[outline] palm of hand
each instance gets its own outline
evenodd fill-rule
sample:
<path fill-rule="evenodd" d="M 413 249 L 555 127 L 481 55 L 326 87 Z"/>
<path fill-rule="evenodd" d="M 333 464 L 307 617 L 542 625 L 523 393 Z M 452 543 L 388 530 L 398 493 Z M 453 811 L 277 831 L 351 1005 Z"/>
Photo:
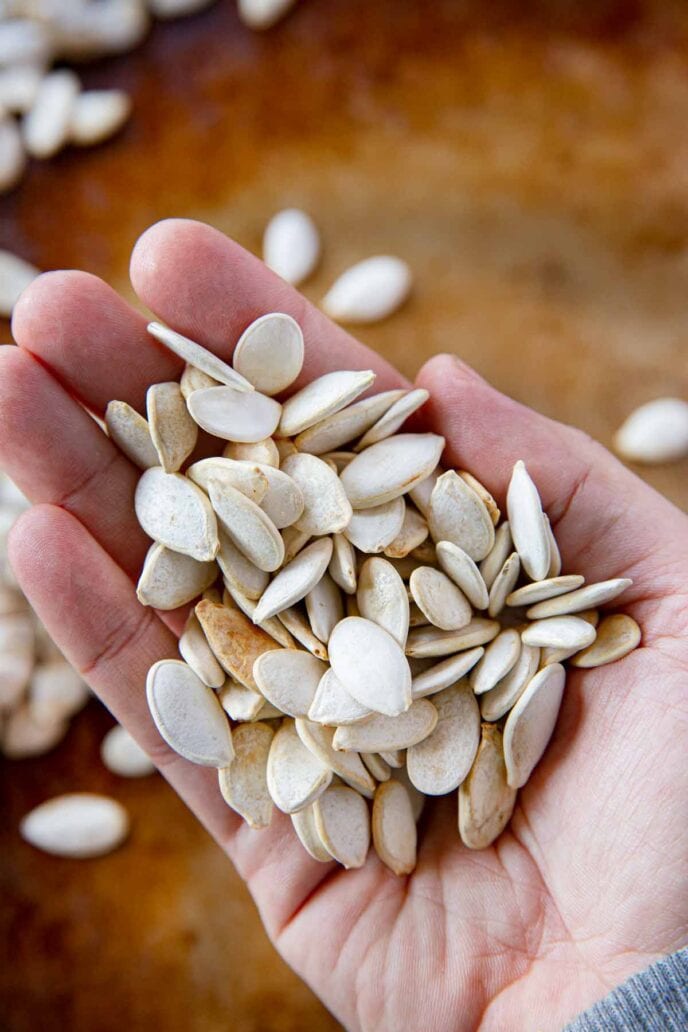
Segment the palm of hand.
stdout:
<path fill-rule="evenodd" d="M 686 518 L 578 433 L 524 410 L 447 357 L 431 361 L 420 376 L 432 395 L 427 420 L 447 437 L 449 462 L 474 470 L 500 498 L 514 459 L 525 457 L 554 523 L 567 570 L 593 578 L 633 576 L 629 610 L 643 627 L 643 647 L 617 665 L 569 674 L 561 717 L 548 751 L 520 796 L 510 828 L 491 849 L 474 854 L 461 845 L 456 827 L 456 795 L 429 803 L 423 818 L 418 868 L 409 879 L 398 879 L 372 857 L 360 871 L 346 872 L 310 861 L 295 841 L 288 819 L 279 818 L 266 833 L 249 832 L 221 802 L 212 772 L 190 766 L 169 752 L 150 725 L 141 688 L 149 663 L 174 652 L 174 637 L 156 615 L 138 606 L 132 588 L 146 545 L 130 510 L 135 473 L 69 395 L 76 395 L 97 411 L 113 396 L 141 407 L 146 385 L 178 375 L 178 363 L 146 338 L 144 320 L 93 277 L 70 273 L 43 277 L 19 304 L 13 330 L 21 349 L 4 349 L 0 357 L 0 462 L 39 506 L 22 519 L 11 541 L 13 560 L 24 587 L 63 650 L 82 669 L 121 722 L 127 725 L 226 850 L 249 883 L 269 932 L 284 955 L 348 1027 L 404 1029 L 556 1029 L 625 978 L 688 941 L 686 798 L 688 786 L 681 732 L 688 722 L 685 587 L 688 564 L 674 561 L 688 530 Z M 400 382 L 393 371 L 321 316 L 253 259 L 215 232 L 191 223 L 165 223 L 148 232 L 136 250 L 131 272 L 139 297 L 160 316 L 224 356 L 244 325 L 267 310 L 287 310 L 302 323 L 308 347 L 306 379 L 332 368 L 375 367 L 381 389 Z"/>

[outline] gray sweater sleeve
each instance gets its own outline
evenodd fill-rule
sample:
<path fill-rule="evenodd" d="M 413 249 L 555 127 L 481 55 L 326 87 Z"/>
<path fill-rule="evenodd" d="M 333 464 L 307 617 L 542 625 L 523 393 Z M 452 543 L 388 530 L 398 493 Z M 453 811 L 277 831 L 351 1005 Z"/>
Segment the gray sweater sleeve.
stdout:
<path fill-rule="evenodd" d="M 628 980 L 565 1027 L 564 1032 L 685 1032 L 688 1028 L 688 947 L 664 958 Z"/>

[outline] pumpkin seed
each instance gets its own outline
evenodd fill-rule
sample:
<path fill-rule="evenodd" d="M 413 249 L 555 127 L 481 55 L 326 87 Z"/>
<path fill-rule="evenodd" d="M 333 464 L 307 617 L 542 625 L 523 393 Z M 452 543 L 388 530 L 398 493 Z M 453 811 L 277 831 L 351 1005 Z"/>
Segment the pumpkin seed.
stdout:
<path fill-rule="evenodd" d="M 312 455 L 298 453 L 284 459 L 282 466 L 283 472 L 292 478 L 303 495 L 304 507 L 301 515 L 294 525 L 300 530 L 311 535 L 321 535 L 339 533 L 347 527 L 352 517 L 352 509 L 344 491 L 340 478 L 320 459 Z"/>
<path fill-rule="evenodd" d="M 69 122 L 69 141 L 78 146 L 91 146 L 102 142 L 118 132 L 129 118 L 131 111 L 131 100 L 125 91 L 114 89 L 85 91 L 76 97 Z"/>
<path fill-rule="evenodd" d="M 382 552 L 386 546 L 390 544 L 398 534 L 403 523 L 405 512 L 405 504 L 403 498 L 399 497 L 376 507 L 353 512 L 352 517 L 348 525 L 344 530 L 344 535 L 361 551 L 370 554 L 374 554 Z"/>
<path fill-rule="evenodd" d="M 34 158 L 45 159 L 52 157 L 67 143 L 70 135 L 70 126 L 80 88 L 78 77 L 65 68 L 48 73 L 41 81 L 33 106 L 24 118 L 23 127 L 24 143 L 29 154 Z"/>
<path fill-rule="evenodd" d="M 390 407 L 408 392 L 402 390 L 390 390 L 361 400 L 345 407 L 314 424 L 299 434 L 295 440 L 295 446 L 299 451 L 319 455 L 328 453 L 354 440 L 371 427 Z"/>
<path fill-rule="evenodd" d="M 381 756 L 375 753 L 368 753 L 366 754 L 361 754 L 361 758 L 365 766 L 377 781 L 382 782 L 389 780 L 390 776 L 390 766 L 383 760 Z"/>
<path fill-rule="evenodd" d="M 126 838 L 129 832 L 129 818 L 127 812 L 121 804 L 106 796 L 86 792 L 65 794 L 50 799 L 36 807 L 23 817 L 20 823 L 20 833 L 23 839 L 36 848 L 53 855 L 71 858 L 90 858 L 104 855 L 116 849 Z"/>
<path fill-rule="evenodd" d="M 372 711 L 355 700 L 336 677 L 332 670 L 328 669 L 323 675 L 319 683 L 307 715 L 309 720 L 318 723 L 331 726 L 337 726 L 357 722 L 371 715 Z"/>
<path fill-rule="evenodd" d="M 254 443 L 271 436 L 276 429 L 280 419 L 281 405 L 257 390 L 250 393 L 225 385 L 195 391 L 188 398 L 187 405 L 192 418 L 202 429 L 219 438 L 242 443 Z"/>
<path fill-rule="evenodd" d="M 308 593 L 305 598 L 306 608 L 312 631 L 323 643 L 327 644 L 332 631 L 336 625 L 344 616 L 344 608 L 340 590 L 326 571 L 317 583 Z"/>
<path fill-rule="evenodd" d="M 523 644 L 516 662 L 509 672 L 491 689 L 484 693 L 480 698 L 481 714 L 484 720 L 495 721 L 501 719 L 515 703 L 537 671 L 540 659 L 540 649 L 535 647 Z"/>
<path fill-rule="evenodd" d="M 561 572 L 562 566 L 562 561 L 557 542 L 553 532 L 549 518 L 547 514 L 543 514 L 546 529 L 549 542 L 550 554 L 550 562 L 547 575 L 548 578 L 557 578 Z"/>
<path fill-rule="evenodd" d="M 270 747 L 267 765 L 267 785 L 273 802 L 282 812 L 291 814 L 313 803 L 328 787 L 332 779 L 332 771 L 305 747 L 297 734 L 293 720 L 285 719 L 274 737 Z"/>
<path fill-rule="evenodd" d="M 322 842 L 317 830 L 313 804 L 291 815 L 292 824 L 299 840 L 306 851 L 313 859 L 319 862 L 329 862 L 333 859 Z"/>
<path fill-rule="evenodd" d="M 154 384 L 147 391 L 147 410 L 149 430 L 151 438 L 159 458 L 159 463 L 167 474 L 177 472 L 196 446 L 198 430 L 187 409 L 179 384 L 175 382 Z"/>
<path fill-rule="evenodd" d="M 217 559 L 218 564 L 225 580 L 225 584 L 229 585 L 232 592 L 237 591 L 251 600 L 260 598 L 268 584 L 269 578 L 267 573 L 256 566 L 239 551 L 221 527 L 219 531 L 220 548 Z"/>
<path fill-rule="evenodd" d="M 24 114 L 33 106 L 43 75 L 39 68 L 31 64 L 13 64 L 0 71 L 0 105 L 7 111 L 19 114 Z"/>
<path fill-rule="evenodd" d="M 273 729 L 264 722 L 241 724 L 233 732 L 235 755 L 231 765 L 218 770 L 219 787 L 225 802 L 247 822 L 250 827 L 257 829 L 268 827 L 272 820 L 273 806 L 267 783 L 267 761 L 274 735 Z"/>
<path fill-rule="evenodd" d="M 311 275 L 318 263 L 320 252 L 320 240 L 317 228 L 310 216 L 298 209 L 290 208 L 277 213 L 267 225 L 263 239 L 263 259 L 266 265 L 290 284 L 299 285 Z M 252 27 L 263 27 L 264 22 L 273 17 L 273 10 L 279 16 L 291 6 L 294 0 L 241 0 L 239 7 L 240 16 Z"/>
<path fill-rule="evenodd" d="M 67 720 L 58 720 L 52 723 L 39 723 L 34 718 L 29 704 L 25 702 L 16 706 L 9 715 L 2 729 L 2 751 L 9 759 L 21 759 L 44 754 L 50 751 L 64 738 L 69 726 Z M 8 659 L 18 659 L 10 655 L 0 658 L 0 671 Z M 5 695 L 2 685 L 2 673 L 0 672 L 0 699 Z M 23 682 L 28 682 L 30 671 L 30 662 Z"/>
<path fill-rule="evenodd" d="M 518 606 L 529 605 L 565 594 L 580 586 L 584 583 L 584 577 L 580 575 L 566 575 L 562 576 L 550 577 L 541 581 L 528 584 L 514 591 L 507 597 L 506 602 L 508 606 Z"/>
<path fill-rule="evenodd" d="M 499 633 L 500 627 L 499 622 L 478 617 L 472 619 L 468 625 L 460 630 L 444 631 L 433 627 L 427 628 L 417 628 L 409 633 L 406 649 L 407 656 L 422 658 L 437 656 L 446 656 L 490 642 Z"/>
<path fill-rule="evenodd" d="M 386 318 L 401 306 L 410 292 L 412 280 L 411 271 L 405 262 L 393 256 L 374 256 L 357 263 L 340 275 L 322 300 L 322 307 L 329 317 L 335 320 L 356 323 L 372 323 Z"/>
<path fill-rule="evenodd" d="M 356 598 L 360 615 L 378 625 L 388 632 L 403 649 L 408 635 L 410 617 L 408 596 L 403 581 L 392 565 L 382 558 L 372 557 L 364 562 L 360 571 Z"/>
<path fill-rule="evenodd" d="M 579 612 L 589 608 L 598 606 L 617 598 L 621 594 L 634 582 L 629 578 L 616 578 L 605 581 L 587 585 L 563 595 L 540 602 L 528 609 L 527 616 L 531 619 L 538 620 L 544 617 L 561 616 Z"/>
<path fill-rule="evenodd" d="M 215 514 L 205 494 L 190 480 L 178 473 L 167 474 L 159 466 L 144 471 L 138 482 L 135 494 L 135 509 L 138 520 L 145 533 L 159 543 L 172 550 L 191 557 L 201 562 L 206 562 L 214 559 L 219 549 L 218 529 Z"/>
<path fill-rule="evenodd" d="M 471 605 L 457 586 L 443 573 L 431 567 L 420 567 L 411 574 L 409 584 L 414 600 L 431 624 L 443 630 L 457 630 L 468 625 L 471 621 L 472 611 Z"/>
<path fill-rule="evenodd" d="M 400 434 L 373 445 L 358 455 L 342 472 L 341 480 L 349 500 L 354 508 L 363 509 L 375 507 L 409 492 L 415 486 L 425 479 L 437 464 L 444 447 L 444 438 L 434 434 Z"/>
<path fill-rule="evenodd" d="M 29 705 L 31 716 L 36 723 L 51 725 L 70 718 L 83 709 L 90 697 L 90 692 L 79 673 L 62 657 L 38 665 L 34 668 L 29 688 Z"/>
<path fill-rule="evenodd" d="M 284 556 L 284 545 L 278 530 L 266 514 L 246 496 L 234 488 L 211 476 L 208 485 L 208 489 L 211 503 L 224 531 L 240 551 L 260 570 L 272 573 L 281 566 Z"/>
<path fill-rule="evenodd" d="M 230 366 L 213 353 L 190 339 L 156 322 L 150 322 L 147 328 L 149 333 L 166 347 L 185 361 L 216 381 L 240 391 L 250 392 L 254 390 L 253 386 Z"/>
<path fill-rule="evenodd" d="M 333 534 L 333 553 L 329 568 L 329 573 L 335 583 L 349 596 L 357 591 L 357 581 L 355 555 L 353 547 L 343 534 Z"/>
<path fill-rule="evenodd" d="M 461 478 L 481 499 L 485 505 L 491 517 L 494 526 L 497 527 L 501 516 L 501 512 L 494 498 L 481 482 L 476 479 L 472 474 L 464 470 L 457 470 L 458 474 Z"/>
<path fill-rule="evenodd" d="M 562 663 L 580 650 L 576 647 L 570 648 L 545 647 L 541 649 L 540 667 L 543 667 L 552 663 Z M 592 627 L 597 628 L 599 621 L 599 611 L 592 609 L 577 613 L 578 618 L 586 620 Z"/>
<path fill-rule="evenodd" d="M 368 708 L 391 717 L 398 716 L 408 709 L 411 704 L 411 676 L 407 661 L 399 644 L 386 630 L 369 620 L 359 617 L 347 617 L 337 625 L 332 633 L 328 646 L 331 666 L 336 676 L 355 699 Z M 379 751 L 376 747 L 364 751 Z M 389 746 L 395 748 L 404 746 Z"/>
<path fill-rule="evenodd" d="M 509 524 L 507 520 L 496 529 L 494 544 L 488 555 L 480 564 L 479 568 L 488 592 L 506 560 L 513 550 L 513 543 Z"/>
<path fill-rule="evenodd" d="M 410 797 L 404 785 L 395 780 L 389 780 L 377 787 L 373 803 L 372 816 L 372 830 L 374 847 L 380 860 L 398 876 L 410 874 L 416 866 L 417 838 L 416 826 Z"/>
<path fill-rule="evenodd" d="M 334 749 L 338 751 L 377 752 L 408 748 L 422 741 L 430 735 L 437 724 L 438 716 L 436 708 L 426 699 L 421 699 L 412 703 L 406 711 L 393 717 L 376 713 L 364 721 L 354 724 L 341 726 L 336 729 L 333 740 Z"/>
<path fill-rule="evenodd" d="M 253 667 L 257 658 L 263 653 L 274 649 L 274 641 L 266 632 L 255 626 L 239 611 L 203 599 L 196 607 L 195 611 L 210 647 L 218 661 L 225 671 L 246 687 L 256 692 L 258 688 L 253 675 Z"/>
<path fill-rule="evenodd" d="M 477 696 L 494 688 L 497 683 L 509 673 L 518 660 L 521 650 L 521 637 L 516 629 L 506 629 L 501 631 L 487 647 L 484 656 L 473 669 L 470 676 L 470 685 Z"/>
<path fill-rule="evenodd" d="M 298 735 L 305 746 L 336 775 L 367 798 L 372 798 L 375 790 L 375 783 L 357 752 L 344 753 L 335 751 L 333 741 L 335 732 L 333 728 L 323 726 L 312 721 L 298 718 L 295 723 Z"/>
<path fill-rule="evenodd" d="M 342 409 L 371 386 L 375 379 L 375 374 L 371 369 L 362 371 L 339 371 L 327 373 L 312 381 L 288 399 L 283 406 L 279 427 L 280 435 L 284 437 L 294 437 Z"/>
<path fill-rule="evenodd" d="M 321 841 L 331 856 L 346 868 L 351 869 L 362 867 L 366 859 L 370 842 L 370 816 L 365 800 L 354 790 L 346 786 L 338 785 L 328 788 L 313 806 L 316 828 Z"/>
<path fill-rule="evenodd" d="M 211 457 L 199 461 L 188 467 L 185 475 L 204 491 L 208 493 L 211 478 L 218 481 L 221 485 L 231 487 L 239 491 L 256 504 L 260 505 L 268 491 L 268 482 L 267 478 L 256 465 L 250 465 L 243 461 L 238 461 L 223 457 Z"/>
<path fill-rule="evenodd" d="M 411 499 L 425 519 L 428 519 L 431 496 L 438 479 L 442 475 L 443 471 L 438 465 L 427 477 L 410 489 L 409 494 Z"/>
<path fill-rule="evenodd" d="M 261 694 L 237 682 L 228 679 L 218 693 L 217 697 L 223 709 L 232 720 L 246 722 L 257 721 L 266 703 Z"/>
<path fill-rule="evenodd" d="M 501 733 L 495 725 L 483 724 L 480 746 L 471 771 L 459 789 L 459 830 L 462 841 L 469 849 L 486 849 L 502 832 L 511 818 L 517 794 L 507 783 Z"/>
<path fill-rule="evenodd" d="M 182 657 L 205 685 L 211 688 L 219 688 L 224 684 L 226 677 L 208 644 L 195 612 L 193 610 L 189 613 L 184 630 L 179 640 L 179 650 Z"/>
<path fill-rule="evenodd" d="M 424 389 L 415 389 L 407 393 L 391 405 L 375 424 L 370 427 L 355 447 L 355 451 L 360 451 L 394 434 L 412 414 L 425 404 L 429 397 L 429 392 Z"/>
<path fill-rule="evenodd" d="M 494 527 L 489 513 L 485 505 L 476 493 L 453 471 L 448 471 L 438 479 L 431 496 L 428 517 L 430 532 L 435 541 L 449 541 L 459 546 L 475 561 L 484 559 L 493 547 L 495 536 Z"/>
<path fill-rule="evenodd" d="M 520 557 L 524 570 L 532 580 L 539 581 L 547 578 L 550 562 L 549 534 L 544 522 L 541 501 L 536 487 L 529 475 L 523 460 L 518 460 L 514 467 L 507 494 L 507 509 L 514 546 Z"/>
<path fill-rule="evenodd" d="M 147 755 L 124 727 L 116 725 L 104 736 L 101 744 L 100 753 L 104 766 L 113 773 L 121 777 L 132 778 L 147 776 L 155 771 L 155 766 Z"/>
<path fill-rule="evenodd" d="M 269 437 L 261 441 L 249 443 L 233 442 L 228 442 L 223 449 L 223 457 L 237 461 L 248 462 L 251 466 L 255 465 L 259 467 L 268 466 L 278 469 L 280 464 L 280 454 L 277 446 L 273 438 Z"/>
<path fill-rule="evenodd" d="M 413 678 L 412 685 L 412 696 L 414 700 L 432 695 L 455 684 L 469 672 L 482 657 L 486 650 L 480 646 L 458 654 L 430 667 Z"/>
<path fill-rule="evenodd" d="M 637 647 L 641 639 L 641 632 L 639 626 L 631 617 L 624 614 L 614 614 L 604 618 L 597 630 L 597 636 L 594 643 L 573 657 L 572 666 L 580 668 L 591 668 L 601 666 L 615 661 L 627 655 Z"/>
<path fill-rule="evenodd" d="M 675 461 L 688 455 L 688 402 L 675 398 L 659 398 L 642 405 L 630 414 L 617 432 L 614 438 L 614 449 L 624 458 L 630 461 L 649 464 Z"/>
<path fill-rule="evenodd" d="M 542 647 L 572 648 L 581 649 L 589 645 L 595 640 L 596 634 L 595 628 L 585 621 L 575 616 L 552 617 L 534 621 L 521 633 L 522 640 L 525 644 Z"/>
<path fill-rule="evenodd" d="M 427 524 L 422 516 L 414 509 L 406 504 L 404 510 L 404 518 L 398 534 L 383 551 L 386 556 L 392 558 L 404 558 L 425 541 L 429 533 Z"/>
<path fill-rule="evenodd" d="M 521 562 L 517 552 L 513 552 L 507 559 L 493 582 L 489 594 L 488 615 L 492 618 L 497 617 L 502 611 L 506 603 L 507 598 L 514 588 L 520 575 Z"/>
<path fill-rule="evenodd" d="M 291 649 L 280 649 L 263 653 L 255 662 L 253 672 L 255 680 L 264 697 L 283 713 L 292 717 L 306 717 L 313 702 L 319 683 L 327 669 L 324 663 L 307 652 Z"/>
<path fill-rule="evenodd" d="M 473 559 L 460 546 L 448 541 L 439 541 L 436 546 L 436 553 L 439 564 L 446 575 L 458 586 L 469 601 L 476 609 L 487 609 L 489 600 L 488 591 L 479 569 Z"/>
<path fill-rule="evenodd" d="M 125 402 L 119 401 L 111 401 L 106 408 L 105 421 L 109 436 L 130 461 L 143 470 L 159 465 L 159 456 L 151 437 L 148 421 Z"/>
<path fill-rule="evenodd" d="M 391 779 L 403 785 L 408 795 L 414 820 L 417 824 L 424 809 L 426 797 L 420 792 L 415 787 L 409 780 L 405 763 L 398 768 L 393 769 L 391 773 Z M 401 756 L 405 756 L 404 752 Z"/>
<path fill-rule="evenodd" d="M 431 734 L 419 743 L 411 746 L 407 752 L 407 767 L 409 778 L 418 790 L 427 795 L 444 795 L 454 790 L 464 781 L 470 770 L 477 752 L 480 739 L 480 711 L 474 695 L 469 685 L 464 681 L 446 688 L 433 696 L 433 702 L 438 714 L 437 724 Z"/>
<path fill-rule="evenodd" d="M 281 611 L 277 618 L 301 645 L 318 658 L 328 661 L 328 651 L 326 646 L 314 635 L 306 618 L 297 605 Z"/>
<path fill-rule="evenodd" d="M 380 755 L 385 761 L 391 769 L 398 769 L 404 766 L 405 760 L 405 752 L 402 750 L 392 750 L 390 751 L 385 751 L 380 753 Z"/>
<path fill-rule="evenodd" d="M 565 670 L 560 664 L 552 664 L 539 671 L 532 679 L 510 712 L 504 727 L 504 756 L 507 772 L 507 780 L 510 787 L 519 789 L 527 782 L 532 771 L 540 759 L 553 732 L 561 703 L 565 682 Z"/>
<path fill-rule="evenodd" d="M 254 622 L 260 622 L 279 613 L 304 598 L 320 580 L 326 571 L 332 555 L 332 542 L 330 538 L 323 538 L 304 548 L 290 563 L 277 573 L 261 597 L 254 615 Z"/>
<path fill-rule="evenodd" d="M 20 130 L 14 119 L 10 117 L 4 117 L 0 112 L 0 195 L 12 189 L 21 177 L 26 167 L 27 159 Z M 5 287 L 0 295 L 0 314 L 8 319 L 19 295 L 14 284 L 10 284 L 9 290 Z"/>
<path fill-rule="evenodd" d="M 142 605 L 149 606 L 162 610 L 172 610 L 193 600 L 214 582 L 217 576 L 217 569 L 213 561 L 200 562 L 191 557 L 169 549 L 161 544 L 153 544 L 148 551 L 136 590 L 137 596 Z"/>
<path fill-rule="evenodd" d="M 303 334 L 297 322 L 288 315 L 281 313 L 270 313 L 257 319 L 245 329 L 236 346 L 233 358 L 233 365 L 236 371 L 265 395 L 272 396 L 286 389 L 297 379 L 303 366 L 304 350 Z"/>
<path fill-rule="evenodd" d="M 228 590 L 226 583 L 225 587 L 226 599 L 219 599 L 230 608 L 238 607 L 252 622 L 257 602 L 249 598 L 234 587 L 230 585 Z M 256 624 L 277 642 L 285 648 L 296 648 L 296 644 L 291 635 L 276 617 Z"/>
<path fill-rule="evenodd" d="M 285 551 L 284 566 L 291 561 L 311 539 L 311 535 L 299 530 L 294 527 L 287 527 L 282 531 L 282 535 Z"/>
<path fill-rule="evenodd" d="M 185 401 L 196 390 L 219 386 L 220 382 L 193 366 L 187 363 L 182 374 L 180 382 L 180 388 Z"/>
<path fill-rule="evenodd" d="M 172 749 L 189 761 L 205 766 L 224 767 L 231 763 L 233 756 L 232 738 L 229 725 L 216 696 L 185 663 L 175 660 L 160 660 L 149 669 L 146 687 L 148 705 L 157 728 L 163 738 Z"/>

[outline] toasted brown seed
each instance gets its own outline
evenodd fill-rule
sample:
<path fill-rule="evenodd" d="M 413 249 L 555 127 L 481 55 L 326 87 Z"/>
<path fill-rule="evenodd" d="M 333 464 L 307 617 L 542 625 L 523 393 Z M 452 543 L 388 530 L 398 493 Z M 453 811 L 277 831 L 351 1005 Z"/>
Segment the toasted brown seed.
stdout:
<path fill-rule="evenodd" d="M 267 785 L 267 760 L 274 734 L 273 729 L 265 723 L 256 722 L 237 726 L 233 733 L 235 756 L 230 766 L 218 770 L 220 791 L 227 804 L 244 818 L 251 828 L 268 827 L 272 820 L 273 804 Z"/>
<path fill-rule="evenodd" d="M 196 613 L 210 647 L 221 665 L 228 673 L 242 684 L 254 691 L 259 691 L 253 675 L 253 667 L 257 658 L 265 652 L 274 650 L 275 642 L 268 634 L 256 626 L 242 613 L 238 610 L 203 600 L 196 607 Z"/>

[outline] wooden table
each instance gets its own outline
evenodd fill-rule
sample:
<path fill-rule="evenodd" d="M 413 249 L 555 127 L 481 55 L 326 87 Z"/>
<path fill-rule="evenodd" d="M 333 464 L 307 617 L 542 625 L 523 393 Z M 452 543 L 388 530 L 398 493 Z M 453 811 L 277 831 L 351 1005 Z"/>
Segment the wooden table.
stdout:
<path fill-rule="evenodd" d="M 123 85 L 135 96 L 134 120 L 116 142 L 36 166 L 15 194 L 0 200 L 0 246 L 13 248 L 43 268 L 83 267 L 127 290 L 127 258 L 136 236 L 152 221 L 173 214 L 206 219 L 257 251 L 266 218 L 286 204 L 311 211 L 324 234 L 325 261 L 305 292 L 316 300 L 346 264 L 371 253 L 392 252 L 409 259 L 418 281 L 413 298 L 400 314 L 361 336 L 410 375 L 436 350 L 454 350 L 500 388 L 558 418 L 575 423 L 607 443 L 627 411 L 644 400 L 667 394 L 688 397 L 688 134 L 688 13 L 680 3 L 477 2 L 305 0 L 286 22 L 265 36 L 241 28 L 228 1 L 191 20 L 157 27 L 138 53 L 83 70 L 87 85 Z M 13 1032 L 43 1028 L 96 1032 L 157 1027 L 167 1032 L 330 1030 L 338 1026 L 273 953 L 243 888 L 219 852 L 158 777 L 126 784 L 102 769 L 97 746 L 111 719 L 93 702 L 56 752 L 38 761 L 3 764 L 2 933 L 10 954 L 0 969 L 0 1025 Z M 20 816 L 41 799 L 62 791 L 86 788 L 115 794 L 132 811 L 133 833 L 129 846 L 101 861 L 78 863 L 47 858 L 20 842 L 16 829 Z M 687 462 L 647 471 L 648 480 L 688 509 Z"/>

